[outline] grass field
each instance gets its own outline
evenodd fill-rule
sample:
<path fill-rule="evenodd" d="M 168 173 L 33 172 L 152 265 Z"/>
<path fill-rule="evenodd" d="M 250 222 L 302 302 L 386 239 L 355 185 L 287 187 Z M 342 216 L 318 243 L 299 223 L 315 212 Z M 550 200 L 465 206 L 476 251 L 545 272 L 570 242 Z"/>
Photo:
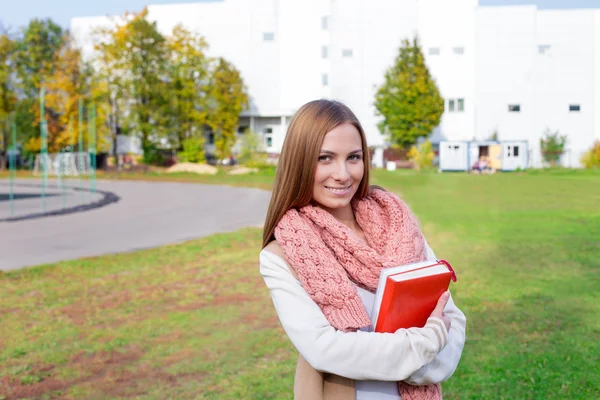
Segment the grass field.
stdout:
<path fill-rule="evenodd" d="M 0 274 L 0 398 L 69 399 L 141 398 L 146 399 L 289 399 L 297 354 L 280 326 L 257 266 L 261 232 L 255 228 L 181 244 L 126 254 L 80 260 Z M 500 174 L 485 176 L 378 171 L 372 181 L 400 194 L 419 217 L 428 240 L 435 252 L 452 262 L 460 279 L 452 288 L 455 300 L 468 317 L 467 342 L 459 368 L 443 387 L 445 399 L 600 399 L 600 174 L 565 171 L 549 173 Z M 269 187 L 273 175 L 267 173 L 244 177 L 220 177 L 225 184 Z M 209 182 L 183 175 L 179 179 Z"/>

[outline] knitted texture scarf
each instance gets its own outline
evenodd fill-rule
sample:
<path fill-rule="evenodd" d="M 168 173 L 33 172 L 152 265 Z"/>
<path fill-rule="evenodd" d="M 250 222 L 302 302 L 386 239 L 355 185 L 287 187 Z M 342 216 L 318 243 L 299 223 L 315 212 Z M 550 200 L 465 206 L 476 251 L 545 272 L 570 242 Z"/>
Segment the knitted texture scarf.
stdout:
<path fill-rule="evenodd" d="M 287 260 L 296 272 L 303 287 L 321 309 L 329 322 L 336 329 L 348 332 L 369 326 L 371 322 L 356 288 L 353 283 L 371 292 L 376 292 L 381 269 L 425 260 L 425 243 L 417 220 L 404 203 L 395 195 L 379 189 L 373 189 L 369 196 L 359 200 L 353 200 L 351 205 L 358 223 L 365 235 L 367 243 L 354 234 L 350 228 L 337 220 L 328 212 L 316 206 L 310 205 L 297 209 L 289 209 L 275 228 L 275 236 L 282 248 Z M 440 385 L 414 386 L 399 382 L 399 389 L 403 400 L 441 399 Z"/>

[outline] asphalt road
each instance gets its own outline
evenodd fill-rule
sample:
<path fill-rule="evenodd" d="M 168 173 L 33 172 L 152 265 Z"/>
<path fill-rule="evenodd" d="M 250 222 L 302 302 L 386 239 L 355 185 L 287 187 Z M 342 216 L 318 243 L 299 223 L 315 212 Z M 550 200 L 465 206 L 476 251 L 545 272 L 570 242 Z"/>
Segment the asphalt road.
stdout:
<path fill-rule="evenodd" d="M 125 181 L 97 181 L 97 190 L 112 195 L 112 201 L 100 207 L 88 210 L 15 221 L 5 221 L 9 217 L 8 180 L 0 180 L 0 270 L 9 270 L 42 264 L 98 255 L 125 252 L 181 242 L 221 232 L 226 232 L 249 226 L 262 226 L 271 193 L 264 190 L 188 183 Z M 48 189 L 44 207 L 46 212 L 70 207 L 76 210 L 83 203 L 100 203 L 102 195 L 85 193 L 82 201 L 82 193 L 73 188 L 54 188 Z M 41 185 L 36 181 L 20 180 L 14 185 L 15 200 L 13 204 L 13 215 L 26 216 L 28 212 L 39 213 L 41 209 Z"/>

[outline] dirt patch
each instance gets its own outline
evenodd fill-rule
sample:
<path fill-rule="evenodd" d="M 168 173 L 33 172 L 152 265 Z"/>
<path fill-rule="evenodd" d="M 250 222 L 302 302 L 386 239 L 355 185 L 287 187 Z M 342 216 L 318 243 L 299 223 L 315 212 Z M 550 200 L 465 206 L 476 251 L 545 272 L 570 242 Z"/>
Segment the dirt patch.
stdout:
<path fill-rule="evenodd" d="M 167 171 L 168 173 L 183 172 L 188 172 L 200 174 L 208 174 L 212 175 L 216 174 L 219 170 L 215 167 L 207 164 L 183 163 L 178 163 L 168 168 Z"/>
<path fill-rule="evenodd" d="M 102 303 L 98 305 L 98 308 L 103 309 L 112 309 L 116 308 L 125 303 L 131 301 L 131 296 L 129 291 L 119 291 L 121 292 L 111 293 L 108 297 L 107 295 L 105 299 Z"/>
<path fill-rule="evenodd" d="M 73 305 L 66 306 L 59 310 L 61 314 L 67 317 L 74 323 L 77 325 L 82 325 L 87 319 L 90 309 L 81 304 L 71 304 Z"/>
<path fill-rule="evenodd" d="M 144 377 L 153 374 L 164 374 L 160 371 L 144 370 L 133 372 L 126 371 L 125 367 L 129 367 L 138 360 L 144 354 L 139 347 L 133 346 L 122 352 L 81 352 L 75 355 L 65 367 L 78 371 L 82 374 L 78 378 L 61 380 L 54 376 L 54 365 L 33 366 L 27 373 L 33 380 L 24 380 L 22 376 L 5 376 L 0 379 L 3 388 L 8 388 L 7 392 L 0 392 L 7 400 L 33 397 L 37 397 L 57 391 L 63 391 L 75 385 L 90 385 L 102 392 L 106 389 L 114 387 L 121 383 L 127 382 L 124 387 L 129 388 L 129 380 Z"/>

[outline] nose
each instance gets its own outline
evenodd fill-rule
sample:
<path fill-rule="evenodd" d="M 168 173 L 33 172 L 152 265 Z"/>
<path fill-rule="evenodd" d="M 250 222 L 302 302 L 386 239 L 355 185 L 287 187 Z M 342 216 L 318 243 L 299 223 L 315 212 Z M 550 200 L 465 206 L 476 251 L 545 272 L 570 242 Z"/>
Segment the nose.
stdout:
<path fill-rule="evenodd" d="M 339 162 L 341 163 L 336 163 L 335 169 L 332 174 L 332 178 L 337 181 L 344 182 L 346 182 L 350 177 L 347 166 L 345 162 Z"/>

